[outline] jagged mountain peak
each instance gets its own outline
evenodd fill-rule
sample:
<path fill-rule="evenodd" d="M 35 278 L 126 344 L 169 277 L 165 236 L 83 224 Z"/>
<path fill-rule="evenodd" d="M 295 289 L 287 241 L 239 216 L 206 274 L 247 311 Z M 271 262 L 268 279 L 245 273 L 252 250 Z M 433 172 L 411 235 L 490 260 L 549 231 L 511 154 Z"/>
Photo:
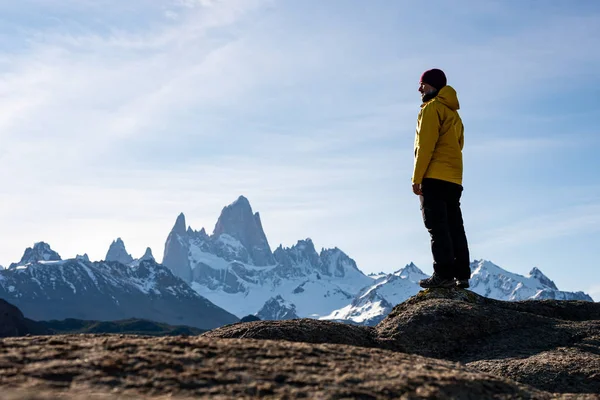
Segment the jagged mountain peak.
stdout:
<path fill-rule="evenodd" d="M 178 216 L 174 225 L 172 229 L 172 233 L 173 232 L 180 235 L 185 235 L 186 233 L 186 221 L 185 216 L 183 212 L 181 212 Z"/>
<path fill-rule="evenodd" d="M 11 264 L 9 268 L 12 268 L 16 266 L 21 266 L 42 261 L 59 261 L 62 259 L 58 253 L 51 249 L 50 245 L 42 241 L 34 243 L 34 247 L 28 247 L 25 251 L 20 261 L 16 263 Z"/>
<path fill-rule="evenodd" d="M 238 240 L 247 250 L 254 265 L 260 266 L 273 265 L 274 259 L 261 223 L 259 213 L 254 214 L 249 202 L 244 196 L 240 196 L 235 202 L 223 208 L 221 213 L 214 228 L 212 238 L 217 240 L 222 234 L 226 234 Z"/>
<path fill-rule="evenodd" d="M 307 238 L 303 240 L 298 240 L 296 244 L 293 247 L 297 250 L 302 252 L 315 253 L 316 253 L 316 250 L 313 242 L 311 238 Z"/>
<path fill-rule="evenodd" d="M 263 306 L 255 315 L 262 320 L 282 320 L 295 319 L 299 318 L 297 314 L 295 304 L 285 300 L 281 295 L 277 295 L 267 300 Z"/>
<path fill-rule="evenodd" d="M 140 260 L 152 260 L 154 261 L 155 259 L 152 253 L 152 251 L 150 247 L 147 247 L 147 248 L 144 254 L 141 258 Z"/>
<path fill-rule="evenodd" d="M 422 273 L 422 271 L 411 261 L 410 263 L 405 265 L 405 266 L 394 272 L 394 274 L 400 274 L 400 273 L 409 271 L 412 272 L 417 272 Z"/>
<path fill-rule="evenodd" d="M 558 289 L 554 282 L 551 280 L 536 267 L 534 267 L 529 273 L 529 277 L 538 281 L 543 285 L 555 290 L 559 290 Z"/>
<path fill-rule="evenodd" d="M 344 277 L 350 274 L 357 274 L 367 278 L 358 268 L 355 261 L 339 248 L 336 247 L 328 249 L 322 249 L 319 255 L 322 265 L 321 267 L 324 274 L 336 277 Z"/>
<path fill-rule="evenodd" d="M 250 203 L 248 199 L 245 196 L 241 195 L 229 206 L 231 206 L 250 207 Z"/>
<path fill-rule="evenodd" d="M 87 253 L 82 254 L 84 255 L 76 255 L 75 259 L 78 260 L 86 262 L 90 262 L 90 261 L 89 257 Z"/>
<path fill-rule="evenodd" d="M 472 273 L 481 272 L 486 271 L 493 274 L 504 271 L 506 271 L 491 261 L 483 259 L 479 260 L 475 260 L 471 262 L 470 266 Z"/>
<path fill-rule="evenodd" d="M 425 278 L 427 275 L 421 270 L 412 262 L 411 262 L 404 267 L 393 273 L 393 275 L 399 276 L 403 278 L 409 278 L 407 279 L 417 280 Z"/>
<path fill-rule="evenodd" d="M 244 224 L 252 224 L 256 222 L 254 216 L 250 203 L 246 197 L 240 196 L 237 200 L 223 208 L 213 231 L 213 236 L 218 236 L 223 233 L 227 233 L 235 237 L 234 235 L 227 231 L 232 228 L 231 223 Z M 239 241 L 241 239 L 236 237 Z"/>
<path fill-rule="evenodd" d="M 105 258 L 106 261 L 115 261 L 119 262 L 123 264 L 130 264 L 133 260 L 132 256 L 127 252 L 123 240 L 119 237 L 111 243 L 109 249 Z"/>

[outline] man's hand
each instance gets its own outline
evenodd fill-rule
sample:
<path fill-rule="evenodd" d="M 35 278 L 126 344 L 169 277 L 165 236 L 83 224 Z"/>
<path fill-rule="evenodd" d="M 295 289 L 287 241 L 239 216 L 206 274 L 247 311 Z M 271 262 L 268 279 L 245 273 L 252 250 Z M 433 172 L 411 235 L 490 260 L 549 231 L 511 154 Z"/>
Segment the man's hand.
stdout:
<path fill-rule="evenodd" d="M 421 184 L 413 184 L 412 187 L 413 193 L 416 195 L 422 195 Z"/>

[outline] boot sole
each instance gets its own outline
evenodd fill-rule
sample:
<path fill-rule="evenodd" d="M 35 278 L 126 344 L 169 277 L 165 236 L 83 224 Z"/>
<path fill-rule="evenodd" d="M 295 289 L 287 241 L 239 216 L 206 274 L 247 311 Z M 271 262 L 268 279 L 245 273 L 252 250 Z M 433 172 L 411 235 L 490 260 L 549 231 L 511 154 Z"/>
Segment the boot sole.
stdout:
<path fill-rule="evenodd" d="M 470 286 L 469 282 L 463 283 L 458 283 L 457 281 L 456 286 L 457 288 L 466 289 L 470 287 Z"/>

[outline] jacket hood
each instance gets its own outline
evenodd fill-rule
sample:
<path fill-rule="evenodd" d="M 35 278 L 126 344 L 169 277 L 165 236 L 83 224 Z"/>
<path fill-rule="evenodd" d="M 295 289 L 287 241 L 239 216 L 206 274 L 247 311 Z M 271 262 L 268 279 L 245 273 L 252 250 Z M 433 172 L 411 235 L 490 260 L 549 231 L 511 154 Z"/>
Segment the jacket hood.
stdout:
<path fill-rule="evenodd" d="M 438 94 L 436 97 L 436 99 L 454 111 L 458 111 L 460 107 L 457 95 L 455 89 L 450 86 L 445 86 L 439 90 Z"/>

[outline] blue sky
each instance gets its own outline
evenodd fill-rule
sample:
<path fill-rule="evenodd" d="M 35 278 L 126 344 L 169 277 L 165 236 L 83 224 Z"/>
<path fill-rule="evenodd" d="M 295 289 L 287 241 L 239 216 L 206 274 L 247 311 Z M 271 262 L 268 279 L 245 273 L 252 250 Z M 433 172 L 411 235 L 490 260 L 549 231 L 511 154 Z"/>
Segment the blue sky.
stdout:
<path fill-rule="evenodd" d="M 463 214 L 473 259 L 487 259 L 513 272 L 525 274 L 536 265 L 564 290 L 584 290 L 600 301 L 600 177 L 598 111 L 600 107 L 600 4 L 595 1 L 443 1 L 415 2 L 335 0 L 328 1 L 222 0 L 119 1 L 103 0 L 24 0 L 0 4 L 0 180 L 1 265 L 18 260 L 25 248 L 40 240 L 46 241 L 65 258 L 86 252 L 94 259 L 103 259 L 111 241 L 120 236 L 133 256 L 141 256 L 148 245 L 160 261 L 166 237 L 180 211 L 186 214 L 188 225 L 211 232 L 221 209 L 243 193 L 260 213 L 271 247 L 293 245 L 297 240 L 311 237 L 317 248 L 337 246 L 353 257 L 364 272 L 394 271 L 412 260 L 427 273 L 432 272 L 429 242 L 410 183 L 415 123 L 420 103 L 417 79 L 426 68 L 441 67 L 458 93 L 465 127 Z"/>

